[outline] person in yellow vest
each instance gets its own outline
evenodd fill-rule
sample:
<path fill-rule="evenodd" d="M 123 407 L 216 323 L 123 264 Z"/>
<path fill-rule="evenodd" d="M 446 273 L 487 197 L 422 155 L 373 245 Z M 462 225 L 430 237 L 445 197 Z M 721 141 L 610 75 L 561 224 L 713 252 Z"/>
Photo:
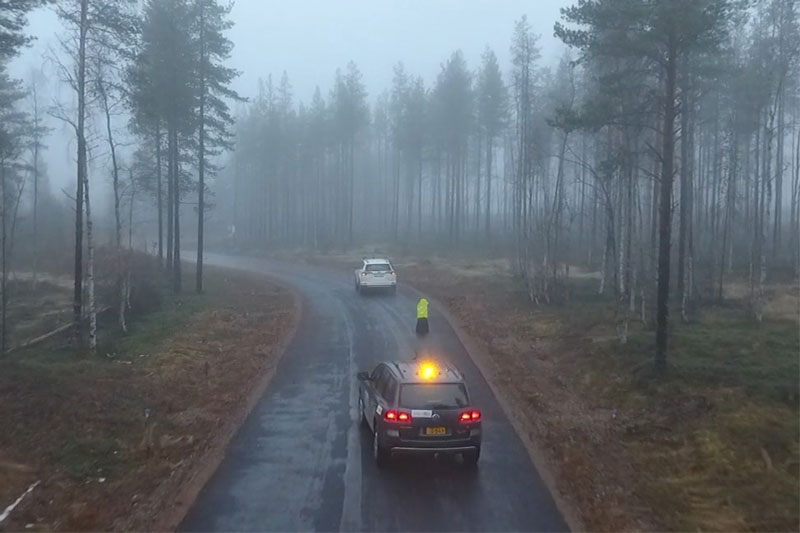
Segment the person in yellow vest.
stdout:
<path fill-rule="evenodd" d="M 428 314 L 428 301 L 423 297 L 418 301 L 417 308 L 417 312 L 416 333 L 418 336 L 422 336 L 426 335 L 429 331 Z"/>

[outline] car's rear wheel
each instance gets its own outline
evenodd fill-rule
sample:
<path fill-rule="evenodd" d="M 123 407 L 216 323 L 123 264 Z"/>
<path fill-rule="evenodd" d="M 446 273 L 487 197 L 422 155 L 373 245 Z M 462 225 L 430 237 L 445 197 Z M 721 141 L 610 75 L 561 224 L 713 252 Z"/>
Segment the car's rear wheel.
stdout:
<path fill-rule="evenodd" d="M 393 286 L 392 286 L 390 291 L 392 295 L 396 295 L 397 293 L 397 286 L 395 285 Z"/>
<path fill-rule="evenodd" d="M 382 468 L 388 465 L 389 459 L 389 452 L 380 444 L 378 434 L 378 427 L 376 422 L 375 425 L 375 429 L 373 435 L 373 454 L 378 468 Z"/>
<path fill-rule="evenodd" d="M 471 451 L 462 453 L 463 462 L 466 467 L 472 468 L 476 467 L 480 456 L 480 447 L 478 447 L 473 451 Z"/>

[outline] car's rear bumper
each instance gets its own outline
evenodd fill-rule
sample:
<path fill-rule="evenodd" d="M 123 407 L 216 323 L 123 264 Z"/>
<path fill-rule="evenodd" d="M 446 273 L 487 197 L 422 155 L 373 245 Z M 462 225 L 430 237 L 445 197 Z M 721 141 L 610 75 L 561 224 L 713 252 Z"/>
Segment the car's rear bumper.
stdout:
<path fill-rule="evenodd" d="M 478 445 L 473 445 L 469 446 L 459 446 L 437 447 L 420 447 L 398 446 L 390 448 L 390 452 L 393 454 L 423 454 L 442 453 L 449 454 L 474 452 L 478 449 Z"/>
<path fill-rule="evenodd" d="M 449 439 L 405 439 L 389 436 L 384 433 L 382 440 L 382 445 L 386 447 L 392 453 L 423 454 L 428 453 L 460 453 L 474 451 L 481 446 L 481 438 L 480 433 L 467 438 Z"/>
<path fill-rule="evenodd" d="M 363 281 L 359 283 L 360 287 L 365 289 L 376 288 L 390 288 L 396 286 L 396 281 L 389 281 L 373 282 L 375 281 L 367 282 Z"/>

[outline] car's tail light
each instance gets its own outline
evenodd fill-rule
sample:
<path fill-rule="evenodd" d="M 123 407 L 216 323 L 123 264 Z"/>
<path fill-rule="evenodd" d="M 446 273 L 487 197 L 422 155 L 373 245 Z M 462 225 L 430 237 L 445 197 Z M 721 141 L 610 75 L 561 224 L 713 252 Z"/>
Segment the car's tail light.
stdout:
<path fill-rule="evenodd" d="M 412 420 L 411 416 L 408 412 L 393 410 L 387 410 L 384 415 L 384 419 L 389 422 L 408 423 Z"/>
<path fill-rule="evenodd" d="M 367 272 L 365 271 L 363 271 L 360 273 L 362 277 L 367 275 Z"/>
<path fill-rule="evenodd" d="M 480 421 L 482 417 L 480 410 L 472 410 L 470 411 L 465 411 L 461 413 L 459 418 L 461 422 L 473 422 Z"/>

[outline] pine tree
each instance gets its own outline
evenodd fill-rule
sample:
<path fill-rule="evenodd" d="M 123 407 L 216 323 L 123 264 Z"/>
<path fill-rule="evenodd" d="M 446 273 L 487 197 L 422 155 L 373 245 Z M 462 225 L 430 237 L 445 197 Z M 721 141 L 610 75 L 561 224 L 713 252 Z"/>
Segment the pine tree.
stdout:
<path fill-rule="evenodd" d="M 655 362 L 657 370 L 662 371 L 666 367 L 670 285 L 672 214 L 672 197 L 676 134 L 676 118 L 680 118 L 677 102 L 678 86 L 687 58 L 698 51 L 707 53 L 720 46 L 726 36 L 733 6 L 731 0 L 680 0 L 660 1 L 652 4 L 638 0 L 585 0 L 575 6 L 562 9 L 564 21 L 578 28 L 556 23 L 556 33 L 567 45 L 580 49 L 586 58 L 612 64 L 616 59 L 634 68 L 644 65 L 657 76 L 659 83 L 657 92 L 660 109 L 659 186 L 659 225 L 656 347 Z"/>
<path fill-rule="evenodd" d="M 21 159 L 26 147 L 26 139 L 30 131 L 29 117 L 19 109 L 19 102 L 24 98 L 25 93 L 20 82 L 10 78 L 0 62 L 0 269 L 0 356 L 4 355 L 8 347 L 7 324 L 8 295 L 7 286 L 9 260 L 11 253 L 9 243 L 9 225 L 13 224 L 15 216 L 10 213 L 16 212 L 15 207 L 18 203 L 24 180 L 21 170 L 24 164 Z"/>
<path fill-rule="evenodd" d="M 233 5 L 221 6 L 217 0 L 195 0 L 193 7 L 195 46 L 197 50 L 196 82 L 198 95 L 197 101 L 198 149 L 197 159 L 198 171 L 198 214 L 197 239 L 196 292 L 202 292 L 203 282 L 204 221 L 206 205 L 206 177 L 215 173 L 216 169 L 208 163 L 207 157 L 219 155 L 221 151 L 232 148 L 232 135 L 230 128 L 234 121 L 226 100 L 245 101 L 229 86 L 239 73 L 235 70 L 225 66 L 225 61 L 229 59 L 234 44 L 223 34 L 232 27 L 232 22 L 227 18 Z"/>
<path fill-rule="evenodd" d="M 24 32 L 27 23 L 27 14 L 47 2 L 49 0 L 4 0 L 0 5 L 0 62 L 5 62 L 9 59 L 17 54 L 21 48 L 30 43 L 35 37 L 28 35 Z"/>
<path fill-rule="evenodd" d="M 196 130 L 197 120 L 196 114 L 198 97 L 196 78 L 197 54 L 192 32 L 193 10 L 187 0 L 151 0 L 145 5 L 142 26 L 141 43 L 134 62 L 128 74 L 131 98 L 131 105 L 138 130 L 154 132 L 155 143 L 160 146 L 160 138 L 163 131 L 166 137 L 167 186 L 167 269 L 171 273 L 173 289 L 178 293 L 182 288 L 180 249 L 180 202 L 188 184 L 187 175 L 180 165 L 185 162 L 186 150 L 191 148 L 193 135 Z"/>
<path fill-rule="evenodd" d="M 501 134 L 507 125 L 508 113 L 508 91 L 504 83 L 496 55 L 488 46 L 483 54 L 477 89 L 478 99 L 478 120 L 486 146 L 486 174 L 484 216 L 484 225 L 485 236 L 488 240 L 491 235 L 491 201 L 492 196 L 494 141 Z"/>

